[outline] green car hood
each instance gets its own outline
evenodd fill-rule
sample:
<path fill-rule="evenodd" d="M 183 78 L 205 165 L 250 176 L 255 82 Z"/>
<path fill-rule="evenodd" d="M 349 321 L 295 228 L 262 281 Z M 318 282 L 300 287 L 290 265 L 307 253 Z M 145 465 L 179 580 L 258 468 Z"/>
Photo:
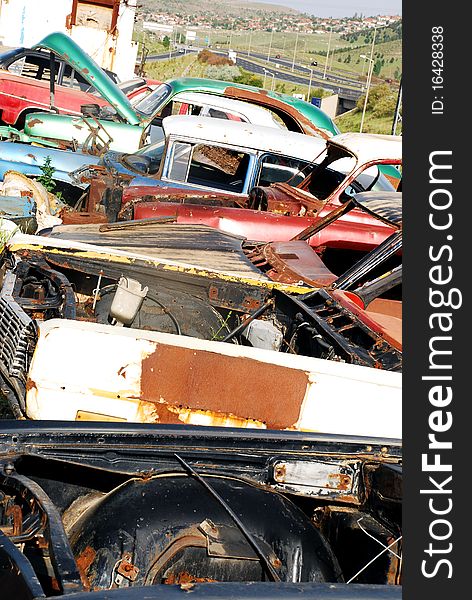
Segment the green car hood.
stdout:
<path fill-rule="evenodd" d="M 102 97 L 114 107 L 118 114 L 130 124 L 135 125 L 140 123 L 140 119 L 132 107 L 128 99 L 118 87 L 98 65 L 95 61 L 82 50 L 72 38 L 60 32 L 56 32 L 50 34 L 33 46 L 33 50 L 41 48 L 49 50 L 64 60 L 87 80 L 88 83 L 95 87 Z"/>

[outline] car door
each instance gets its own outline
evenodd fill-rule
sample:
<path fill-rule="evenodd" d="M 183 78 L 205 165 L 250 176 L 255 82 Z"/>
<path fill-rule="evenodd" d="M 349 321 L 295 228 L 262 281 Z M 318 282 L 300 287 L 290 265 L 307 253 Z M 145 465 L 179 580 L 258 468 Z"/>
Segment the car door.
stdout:
<path fill-rule="evenodd" d="M 238 194 L 246 193 L 252 177 L 254 160 L 253 155 L 240 149 L 221 146 L 207 142 L 189 142 L 175 140 L 172 144 L 169 158 L 166 162 L 163 173 L 163 179 L 176 182 L 198 188 L 213 189 Z"/>

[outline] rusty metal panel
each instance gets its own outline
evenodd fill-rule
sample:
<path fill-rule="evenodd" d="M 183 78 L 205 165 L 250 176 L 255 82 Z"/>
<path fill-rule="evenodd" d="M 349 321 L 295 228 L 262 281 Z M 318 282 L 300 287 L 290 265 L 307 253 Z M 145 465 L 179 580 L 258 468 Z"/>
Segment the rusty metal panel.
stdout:
<path fill-rule="evenodd" d="M 294 122 L 300 127 L 300 131 L 308 135 L 313 135 L 325 139 L 329 139 L 328 134 L 312 123 L 297 110 L 285 103 L 267 95 L 264 91 L 255 92 L 250 90 L 228 87 L 225 91 L 225 96 L 233 97 L 241 100 L 245 100 L 261 106 L 264 106 L 285 115 L 289 115 Z"/>
<path fill-rule="evenodd" d="M 179 414 L 190 408 L 194 411 L 204 411 L 218 418 L 224 415 L 232 415 L 264 424 L 268 429 L 283 429 L 293 427 L 298 420 L 302 403 L 308 386 L 308 377 L 306 373 L 274 365 L 266 364 L 262 369 L 260 364 L 245 357 L 230 357 L 212 352 L 199 352 L 186 348 L 158 345 L 155 351 L 143 360 L 140 396 L 143 400 L 156 402 L 155 410 L 161 423 L 179 423 Z M 173 372 L 172 377 L 165 377 L 165 372 Z"/>

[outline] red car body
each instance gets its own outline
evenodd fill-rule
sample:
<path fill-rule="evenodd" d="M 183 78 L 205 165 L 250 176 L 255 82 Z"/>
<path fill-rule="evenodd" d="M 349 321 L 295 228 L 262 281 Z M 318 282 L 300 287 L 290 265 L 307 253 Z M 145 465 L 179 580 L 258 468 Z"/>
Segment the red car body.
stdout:
<path fill-rule="evenodd" d="M 220 206 L 207 206 L 161 201 L 135 203 L 133 218 L 138 219 L 166 217 L 175 217 L 177 223 L 192 224 L 203 224 L 253 240 L 264 242 L 289 240 L 298 234 L 308 226 L 318 222 L 320 217 L 324 217 L 338 205 L 326 205 L 316 217 L 305 217 L 279 214 L 248 209 Z M 378 245 L 392 233 L 391 227 L 372 218 L 359 210 L 355 209 L 330 227 L 312 236 L 309 240 L 309 244 L 314 247 L 326 246 L 334 248 L 345 248 L 362 251 L 369 251 Z"/>
<path fill-rule="evenodd" d="M 25 115 L 32 112 L 43 112 L 50 109 L 50 86 L 49 81 L 14 74 L 0 69 L 0 120 L 7 125 L 16 125 L 21 130 Z M 62 85 L 54 84 L 54 104 L 59 113 L 77 115 L 81 115 L 81 105 L 94 104 L 105 107 L 109 103 L 98 95 Z M 140 88 L 138 80 L 126 95 L 131 100 L 135 97 L 152 91 L 150 85 L 156 85 L 157 80 L 143 80 Z"/>
<path fill-rule="evenodd" d="M 10 125 L 22 124 L 22 119 L 28 113 L 48 110 L 50 106 L 50 86 L 48 81 L 31 78 L 13 74 L 7 71 L 0 70 L 0 118 L 5 124 Z M 57 109 L 60 113 L 81 115 L 81 106 L 87 104 L 95 104 L 102 106 L 109 104 L 103 99 L 91 93 L 55 84 L 54 102 Z"/>
<path fill-rule="evenodd" d="M 402 162 L 400 137 L 350 133 L 338 135 L 327 141 L 326 156 L 296 188 L 286 183 L 275 183 L 267 187 L 256 187 L 247 195 L 227 194 L 223 191 L 182 189 L 166 181 L 154 186 L 124 185 L 120 218 L 142 219 L 174 216 L 178 223 L 194 223 L 203 224 L 259 242 L 287 241 L 297 237 L 300 233 L 339 207 L 353 194 L 364 190 L 355 187 L 371 190 L 383 175 L 382 171 L 401 166 Z M 318 248 L 324 247 L 355 250 L 366 252 L 376 247 L 392 233 L 391 226 L 361 210 L 354 208 L 330 226 L 311 236 L 305 236 L 311 246 Z M 337 170 L 340 158 L 350 165 L 344 173 Z M 388 178 L 394 190 L 401 178 L 392 181 L 390 172 Z M 369 169 L 371 174 L 368 181 L 364 179 Z M 378 174 L 372 177 L 372 170 Z"/>
<path fill-rule="evenodd" d="M 329 196 L 325 201 L 319 201 L 306 191 L 310 177 L 296 189 L 286 184 L 276 184 L 264 190 L 267 200 L 266 210 L 255 210 L 250 208 L 254 203 L 252 197 L 242 196 L 239 200 L 244 208 L 235 208 L 235 197 L 215 192 L 208 194 L 212 206 L 205 206 L 205 197 L 189 201 L 189 190 L 167 187 L 156 188 L 133 186 L 123 189 L 123 205 L 130 201 L 134 204 L 131 218 L 137 219 L 154 218 L 165 216 L 175 216 L 177 223 L 194 223 L 203 224 L 253 240 L 264 242 L 275 241 L 286 241 L 295 237 L 306 228 L 320 220 L 341 204 L 340 198 L 345 189 L 366 169 L 373 165 L 386 164 L 401 164 L 401 160 L 386 159 L 373 161 L 359 166 Z M 392 233 L 392 227 L 355 208 L 331 226 L 310 237 L 309 244 L 314 247 L 343 248 L 362 251 L 369 251 L 376 247 Z M 151 195 L 156 199 L 143 200 Z M 168 201 L 170 195 L 172 200 Z"/>

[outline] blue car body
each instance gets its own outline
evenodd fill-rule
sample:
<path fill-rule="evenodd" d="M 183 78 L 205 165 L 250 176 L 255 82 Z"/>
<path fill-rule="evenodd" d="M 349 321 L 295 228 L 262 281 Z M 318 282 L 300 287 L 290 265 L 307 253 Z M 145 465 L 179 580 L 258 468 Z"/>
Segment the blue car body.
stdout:
<path fill-rule="evenodd" d="M 55 170 L 53 175 L 53 179 L 70 184 L 77 185 L 70 177 L 68 173 L 85 165 L 94 164 L 99 164 L 99 157 L 83 153 L 47 148 L 25 144 L 5 141 L 0 143 L 0 180 L 3 180 L 5 172 L 10 170 L 17 171 L 27 176 L 36 177 L 43 175 L 41 168 L 45 163 L 47 157 L 51 157 L 51 165 Z"/>

